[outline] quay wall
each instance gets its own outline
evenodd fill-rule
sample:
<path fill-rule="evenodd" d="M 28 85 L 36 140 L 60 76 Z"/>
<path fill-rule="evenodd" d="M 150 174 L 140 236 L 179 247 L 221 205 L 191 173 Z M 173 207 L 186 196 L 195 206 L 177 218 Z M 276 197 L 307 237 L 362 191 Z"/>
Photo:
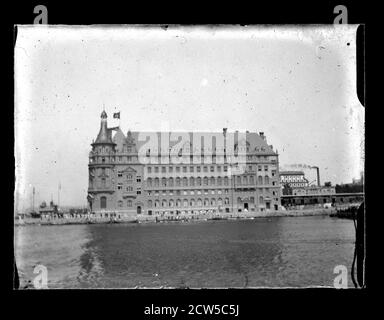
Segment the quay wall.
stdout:
<path fill-rule="evenodd" d="M 27 217 L 22 219 L 15 219 L 15 226 L 30 225 L 59 225 L 82 224 L 95 224 L 118 223 L 134 223 L 157 222 L 186 221 L 193 221 L 217 219 L 250 219 L 272 217 L 297 217 L 304 216 L 329 215 L 336 212 L 335 208 L 315 208 L 313 209 L 289 210 L 284 210 L 265 212 L 235 212 L 215 214 L 208 213 L 202 214 L 186 214 L 157 216 L 151 215 L 123 215 L 118 218 L 94 217 L 86 215 L 75 217 L 55 218 L 51 217 L 47 218 L 31 218 Z"/>

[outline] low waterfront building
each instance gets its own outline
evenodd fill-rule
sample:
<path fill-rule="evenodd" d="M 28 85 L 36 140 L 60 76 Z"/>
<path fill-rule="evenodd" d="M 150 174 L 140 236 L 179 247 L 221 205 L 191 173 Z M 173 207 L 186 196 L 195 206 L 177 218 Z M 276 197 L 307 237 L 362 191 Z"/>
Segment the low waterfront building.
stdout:
<path fill-rule="evenodd" d="M 219 213 L 278 210 L 280 206 L 280 186 L 278 152 L 273 150 L 273 146 L 268 144 L 263 132 L 228 133 L 226 129 L 221 132 L 212 133 L 202 132 L 134 132 L 128 131 L 126 136 L 119 127 L 107 128 L 107 115 L 104 110 L 101 115 L 101 127 L 96 140 L 91 144 L 92 149 L 89 155 L 89 175 L 88 202 L 92 212 L 117 212 L 125 214 L 145 214 L 152 215 L 188 213 L 193 214 L 208 212 Z"/>

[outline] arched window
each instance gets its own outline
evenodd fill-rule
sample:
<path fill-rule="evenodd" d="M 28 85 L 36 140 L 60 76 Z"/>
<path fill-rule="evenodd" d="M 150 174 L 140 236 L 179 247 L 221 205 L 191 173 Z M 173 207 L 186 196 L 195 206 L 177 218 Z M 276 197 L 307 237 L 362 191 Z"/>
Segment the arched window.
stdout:
<path fill-rule="evenodd" d="M 210 183 L 211 185 L 215 185 L 215 178 L 213 177 L 210 178 Z"/>
<path fill-rule="evenodd" d="M 262 176 L 258 176 L 258 184 L 261 185 L 263 184 L 263 180 Z"/>
<path fill-rule="evenodd" d="M 169 186 L 173 186 L 174 184 L 174 180 L 171 176 L 171 178 L 169 178 L 169 183 L 168 181 L 169 185 Z"/>
<path fill-rule="evenodd" d="M 254 176 L 250 176 L 250 180 L 249 178 L 250 182 L 249 180 L 250 185 L 254 185 Z"/>
<path fill-rule="evenodd" d="M 154 181 L 155 188 L 156 187 L 160 186 L 159 185 L 159 178 L 155 178 Z"/>
<path fill-rule="evenodd" d="M 218 206 L 221 206 L 223 203 L 222 198 L 218 198 L 217 202 Z"/>
<path fill-rule="evenodd" d="M 182 200 L 178 199 L 176 201 L 176 207 L 181 207 L 181 201 Z"/>
<path fill-rule="evenodd" d="M 152 200 L 148 200 L 148 207 L 151 208 L 152 206 Z"/>
<path fill-rule="evenodd" d="M 239 186 L 241 183 L 241 177 L 239 176 L 238 175 L 236 181 Z"/>
<path fill-rule="evenodd" d="M 261 204 L 265 203 L 264 202 L 263 196 L 260 196 L 259 199 L 259 203 Z"/>
<path fill-rule="evenodd" d="M 199 176 L 197 179 L 197 186 L 201 186 L 201 179 Z"/>
<path fill-rule="evenodd" d="M 184 199 L 183 204 L 184 207 L 188 207 L 188 200 L 186 199 Z"/>
<path fill-rule="evenodd" d="M 155 200 L 155 207 L 160 207 L 160 203 L 159 200 Z"/>
<path fill-rule="evenodd" d="M 163 199 L 162 202 L 162 207 L 167 207 L 167 200 Z"/>
<path fill-rule="evenodd" d="M 189 182 L 190 186 L 194 186 L 194 177 L 190 177 Z"/>
<path fill-rule="evenodd" d="M 215 206 L 216 204 L 216 200 L 217 199 L 213 198 L 211 200 L 211 206 Z"/>
<path fill-rule="evenodd" d="M 174 207 L 174 201 L 172 198 L 169 202 L 169 207 Z"/>
<path fill-rule="evenodd" d="M 183 179 L 183 186 L 188 186 L 188 180 L 185 176 Z"/>
<path fill-rule="evenodd" d="M 132 207 L 132 200 L 128 200 L 127 202 L 127 206 L 130 207 Z"/>
<path fill-rule="evenodd" d="M 225 198 L 224 203 L 226 205 L 230 204 L 229 203 L 229 198 Z"/>
<path fill-rule="evenodd" d="M 163 177 L 162 180 L 162 186 L 166 186 L 167 185 L 166 180 L 167 179 Z"/>
<path fill-rule="evenodd" d="M 269 184 L 269 177 L 267 174 L 265 177 L 265 184 Z"/>
<path fill-rule="evenodd" d="M 192 199 L 190 201 L 190 205 L 192 208 L 195 204 L 195 201 L 196 200 Z"/>
<path fill-rule="evenodd" d="M 248 180 L 247 176 L 243 176 L 243 184 L 246 185 L 248 184 Z"/>
<path fill-rule="evenodd" d="M 204 177 L 203 182 L 204 185 L 208 185 L 208 177 Z"/>
<path fill-rule="evenodd" d="M 178 176 L 176 179 L 176 186 L 180 186 L 180 179 Z"/>
<path fill-rule="evenodd" d="M 222 179 L 223 178 L 219 177 L 217 179 L 217 185 L 221 186 L 222 184 Z"/>
<path fill-rule="evenodd" d="M 107 198 L 104 196 L 103 195 L 100 199 L 100 208 L 103 209 L 107 207 Z"/>
<path fill-rule="evenodd" d="M 147 184 L 150 188 L 152 185 L 152 178 L 148 178 L 147 180 Z"/>
<path fill-rule="evenodd" d="M 118 202 L 118 207 L 122 207 L 123 206 L 123 202 L 124 201 L 120 200 Z"/>
<path fill-rule="evenodd" d="M 224 185 L 228 185 L 229 183 L 228 177 L 224 177 Z"/>
<path fill-rule="evenodd" d="M 204 200 L 204 206 L 209 206 L 209 200 L 210 199 L 206 198 Z"/>
<path fill-rule="evenodd" d="M 197 206 L 201 207 L 202 205 L 202 200 L 199 198 L 197 201 Z"/>

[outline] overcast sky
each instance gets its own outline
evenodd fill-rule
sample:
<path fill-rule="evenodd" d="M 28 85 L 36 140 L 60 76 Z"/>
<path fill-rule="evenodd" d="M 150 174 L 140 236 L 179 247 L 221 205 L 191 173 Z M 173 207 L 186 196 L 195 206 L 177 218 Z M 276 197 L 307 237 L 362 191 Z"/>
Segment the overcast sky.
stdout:
<path fill-rule="evenodd" d="M 91 149 L 90 143 L 96 138 L 100 124 L 100 114 L 105 104 L 109 126 L 119 125 L 112 118 L 113 112 L 121 111 L 120 124 L 123 132 L 144 130 L 221 131 L 224 126 L 230 131 L 264 131 L 268 141 L 279 153 L 280 165 L 287 168 L 294 163 L 320 166 L 321 182 L 330 181 L 334 183 L 349 182 L 363 171 L 362 155 L 364 112 L 356 96 L 355 25 L 333 25 L 325 27 L 298 27 L 174 28 L 90 27 L 35 26 L 19 26 L 15 51 L 15 122 L 16 196 L 18 209 L 30 206 L 32 186 L 36 189 L 35 205 L 43 201 L 57 200 L 57 185 L 61 181 L 60 205 L 86 205 L 88 177 L 88 154 Z M 309 169 L 306 174 L 310 181 L 317 178 Z"/>

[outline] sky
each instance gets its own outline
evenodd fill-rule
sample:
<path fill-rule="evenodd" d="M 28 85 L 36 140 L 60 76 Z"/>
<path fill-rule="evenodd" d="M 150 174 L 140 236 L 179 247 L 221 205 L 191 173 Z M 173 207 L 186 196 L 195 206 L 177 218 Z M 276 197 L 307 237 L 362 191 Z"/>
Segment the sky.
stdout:
<path fill-rule="evenodd" d="M 264 132 L 268 141 L 279 154 L 280 165 L 284 170 L 298 164 L 320 167 L 321 182 L 344 183 L 359 177 L 364 165 L 364 110 L 356 95 L 356 25 L 307 26 L 189 27 L 171 27 L 166 30 L 159 27 L 105 26 L 83 26 L 19 25 L 15 50 L 15 159 L 16 163 L 15 210 L 23 210 L 30 206 L 33 185 L 36 191 L 35 206 L 44 200 L 58 202 L 58 184 L 61 184 L 60 205 L 71 206 L 86 205 L 88 177 L 88 155 L 99 130 L 101 111 L 106 108 L 109 126 L 120 126 L 123 131 L 221 131 L 225 127 L 230 131 Z M 306 176 L 310 181 L 317 178 L 315 170 L 306 170 Z M 112 114 L 120 110 L 121 120 L 112 119 Z"/>

